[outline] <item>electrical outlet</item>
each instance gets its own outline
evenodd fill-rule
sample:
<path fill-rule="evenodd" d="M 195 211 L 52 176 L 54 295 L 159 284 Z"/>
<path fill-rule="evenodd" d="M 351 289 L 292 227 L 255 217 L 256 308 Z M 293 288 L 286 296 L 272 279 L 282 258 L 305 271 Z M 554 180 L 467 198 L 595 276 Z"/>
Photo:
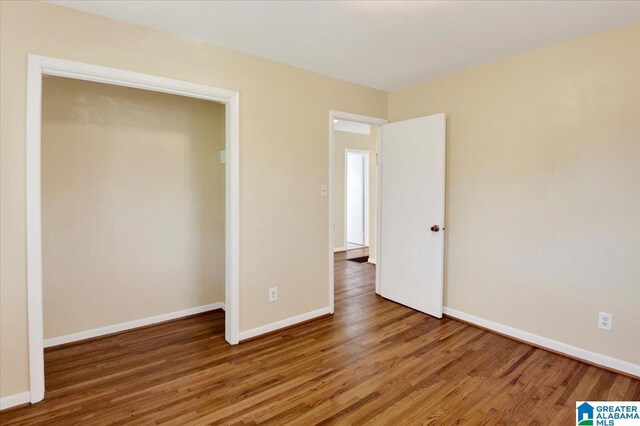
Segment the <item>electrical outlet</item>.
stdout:
<path fill-rule="evenodd" d="M 278 291 L 277 287 L 271 287 L 273 288 L 269 288 L 269 302 L 273 302 L 277 301 L 278 297 L 278 295 L 277 291 Z"/>
<path fill-rule="evenodd" d="M 598 324 L 599 328 L 608 331 L 612 331 L 612 314 L 603 312 L 599 312 L 599 319 Z"/>

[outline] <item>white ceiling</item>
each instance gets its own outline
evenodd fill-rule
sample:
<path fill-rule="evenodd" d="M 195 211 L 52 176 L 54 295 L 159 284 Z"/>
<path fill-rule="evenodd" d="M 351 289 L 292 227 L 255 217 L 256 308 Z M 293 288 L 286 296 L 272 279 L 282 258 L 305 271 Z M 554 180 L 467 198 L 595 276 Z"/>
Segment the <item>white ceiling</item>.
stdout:
<path fill-rule="evenodd" d="M 640 21 L 640 1 L 306 1 L 137 1 L 101 1 L 51 0 L 56 4 L 205 41 L 215 45 L 245 52 L 330 76 L 384 90 L 392 90 L 506 56 L 592 33 Z"/>

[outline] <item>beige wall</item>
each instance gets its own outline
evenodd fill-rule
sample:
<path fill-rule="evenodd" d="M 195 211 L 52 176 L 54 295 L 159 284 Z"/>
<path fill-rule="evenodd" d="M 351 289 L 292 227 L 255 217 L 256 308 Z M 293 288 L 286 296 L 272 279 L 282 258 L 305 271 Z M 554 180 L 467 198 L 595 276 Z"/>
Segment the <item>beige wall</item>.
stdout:
<path fill-rule="evenodd" d="M 140 90 L 47 76 L 43 83 L 42 138 L 42 190 L 44 337 L 49 338 L 217 302 L 224 302 L 225 232 L 225 166 L 219 162 L 219 151 L 225 147 L 224 106 L 216 103 Z"/>
<path fill-rule="evenodd" d="M 636 25 L 586 37 L 526 53 L 390 93 L 388 117 L 394 121 L 440 112 L 447 113 L 447 217 L 445 306 L 589 350 L 640 364 L 640 73 L 640 25 Z M 613 332 L 597 329 L 598 310 L 613 313 Z"/>
<path fill-rule="evenodd" d="M 25 228 L 25 103 L 27 54 L 31 53 L 135 71 L 240 91 L 240 296 L 241 302 L 240 327 L 242 331 L 328 306 L 328 298 L 328 199 L 320 196 L 320 186 L 328 183 L 328 118 L 330 109 L 378 117 L 386 117 L 387 93 L 348 83 L 245 54 L 224 49 L 170 34 L 38 2 L 4 2 L 0 3 L 0 144 L 1 154 L 0 325 L 0 397 L 28 391 Z M 279 301 L 268 303 L 268 287 L 279 286 Z M 305 241 L 305 250 L 299 250 L 301 239 Z"/>
<path fill-rule="evenodd" d="M 378 126 L 371 126 L 371 135 L 365 135 L 356 133 L 340 131 L 335 130 L 334 147 L 334 187 L 333 191 L 334 203 L 334 249 L 341 249 L 346 247 L 345 236 L 345 152 L 347 148 L 365 150 L 369 151 L 369 203 L 369 256 L 375 261 L 375 247 L 376 191 L 371 191 L 372 185 L 375 189 L 376 179 L 376 146 Z"/>
<path fill-rule="evenodd" d="M 390 94 L 388 111 L 393 121 L 442 111 L 448 114 L 448 227 L 445 301 L 453 308 L 602 353 L 639 363 L 637 344 L 640 258 L 640 174 L 640 90 L 639 25 L 635 25 L 511 57 Z M 0 397 L 28 391 L 25 228 L 25 118 L 26 54 L 31 53 L 131 70 L 240 91 L 240 255 L 240 329 L 247 330 L 328 305 L 327 199 L 320 197 L 320 185 L 328 183 L 328 111 L 332 109 L 383 118 L 388 113 L 386 93 L 166 33 L 37 2 L 0 2 L 0 228 Z M 595 327 L 598 309 L 614 313 L 614 332 L 606 333 Z M 279 302 L 268 304 L 267 289 L 279 286 Z M 299 250 L 300 238 L 305 240 L 305 250 Z"/>

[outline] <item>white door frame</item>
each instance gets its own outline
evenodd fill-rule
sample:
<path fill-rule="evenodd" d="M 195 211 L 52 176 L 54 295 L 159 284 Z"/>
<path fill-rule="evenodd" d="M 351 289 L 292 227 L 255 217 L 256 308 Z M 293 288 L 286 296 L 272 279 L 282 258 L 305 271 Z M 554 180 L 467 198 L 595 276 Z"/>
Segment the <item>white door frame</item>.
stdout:
<path fill-rule="evenodd" d="M 239 336 L 239 92 L 146 74 L 65 60 L 28 54 L 26 130 L 26 197 L 27 283 L 30 387 L 30 402 L 34 403 L 43 400 L 45 390 L 44 365 L 42 271 L 41 185 L 41 131 L 42 77 L 48 75 L 141 89 L 218 102 L 225 104 L 226 128 L 226 184 L 225 263 L 225 339 L 231 344 L 237 344 Z"/>
<path fill-rule="evenodd" d="M 334 169 L 335 135 L 334 120 L 344 120 L 357 122 L 365 124 L 381 126 L 389 122 L 385 119 L 332 110 L 331 110 L 329 112 L 329 172 L 328 211 L 329 215 L 328 228 L 329 239 L 328 250 L 329 284 L 329 301 L 330 313 L 334 313 L 334 229 L 334 204 L 333 199 L 334 177 Z M 380 206 L 379 190 L 380 178 L 380 162 L 377 161 L 376 168 L 377 172 L 376 201 L 376 210 L 379 214 Z M 381 129 L 378 129 L 377 145 L 377 156 L 380 156 L 381 140 Z M 379 220 L 376 220 L 376 248 L 378 244 L 377 238 L 379 234 Z M 376 282 L 376 292 L 379 292 L 378 288 Z"/>
<path fill-rule="evenodd" d="M 370 155 L 370 151 L 366 150 L 350 148 L 345 148 L 344 193 L 345 197 L 344 204 L 344 236 L 345 250 L 348 244 L 347 237 L 347 229 L 348 193 L 348 152 L 365 154 L 364 175 L 364 219 L 364 237 L 363 239 L 365 248 L 369 246 L 369 201 L 370 199 L 369 192 L 370 169 L 369 171 L 370 163 L 369 157 Z"/>

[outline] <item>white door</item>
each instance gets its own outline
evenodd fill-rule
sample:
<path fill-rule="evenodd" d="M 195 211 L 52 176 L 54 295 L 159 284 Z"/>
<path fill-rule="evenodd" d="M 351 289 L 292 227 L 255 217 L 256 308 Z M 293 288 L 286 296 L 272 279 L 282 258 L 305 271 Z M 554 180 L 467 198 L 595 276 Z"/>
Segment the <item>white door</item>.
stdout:
<path fill-rule="evenodd" d="M 445 113 L 428 116 L 384 125 L 382 129 L 381 155 L 380 234 L 378 257 L 378 274 L 380 294 L 384 297 L 438 318 L 442 317 L 444 244 L 445 160 Z"/>
<path fill-rule="evenodd" d="M 346 151 L 346 169 L 347 167 L 346 176 L 346 235 L 347 243 L 363 246 L 365 245 L 365 173 L 369 173 L 366 167 L 365 153 L 361 152 Z"/>

